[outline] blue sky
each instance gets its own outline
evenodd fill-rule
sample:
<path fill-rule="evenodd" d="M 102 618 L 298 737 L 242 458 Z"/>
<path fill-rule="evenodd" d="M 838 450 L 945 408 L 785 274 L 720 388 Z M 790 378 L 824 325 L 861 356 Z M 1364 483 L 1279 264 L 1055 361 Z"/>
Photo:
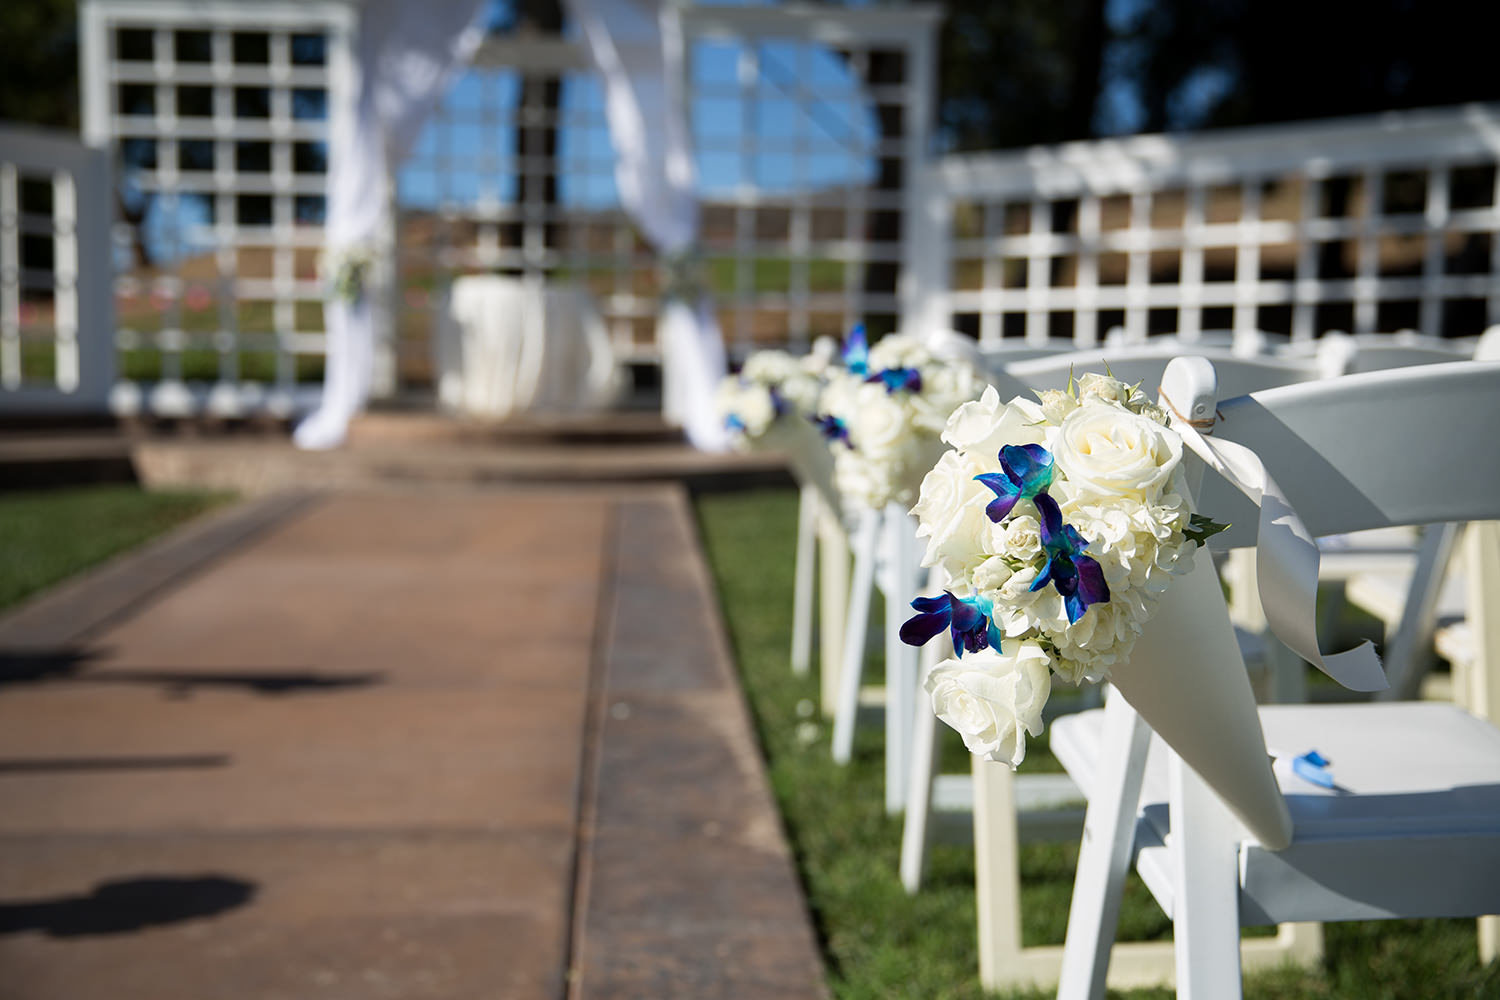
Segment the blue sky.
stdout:
<path fill-rule="evenodd" d="M 693 47 L 690 106 L 701 190 L 706 196 L 730 191 L 745 183 L 771 192 L 841 185 L 868 180 L 874 167 L 869 151 L 877 135 L 874 117 L 843 60 L 822 46 L 796 42 L 770 42 L 757 46 L 761 75 L 748 100 L 742 99 L 737 81 L 740 44 L 702 41 Z M 430 207 L 446 200 L 469 203 L 485 198 L 508 202 L 514 199 L 517 173 L 514 130 L 495 121 L 497 109 L 514 109 L 521 82 L 511 71 L 465 70 L 443 101 L 445 115 L 426 126 L 409 161 L 398 171 L 398 192 L 402 204 Z M 572 76 L 563 85 L 558 155 L 563 165 L 559 195 L 565 205 L 605 206 L 617 202 L 612 172 L 613 156 L 604 122 L 600 86 L 591 77 Z M 749 134 L 757 137 L 755 150 L 747 156 L 738 148 Z M 436 161 L 446 155 L 452 163 L 447 171 Z"/>

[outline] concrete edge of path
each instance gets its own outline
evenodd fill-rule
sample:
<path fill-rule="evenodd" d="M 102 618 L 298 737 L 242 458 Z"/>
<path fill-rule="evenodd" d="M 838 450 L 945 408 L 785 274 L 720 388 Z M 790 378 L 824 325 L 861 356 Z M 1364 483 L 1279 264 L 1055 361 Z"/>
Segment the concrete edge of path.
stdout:
<path fill-rule="evenodd" d="M 308 508 L 317 500 L 315 494 L 289 492 L 246 500 L 195 518 L 142 545 L 120 554 L 61 583 L 49 587 L 0 616 L 0 648 L 17 649 L 56 647 L 72 644 L 125 617 L 169 589 L 180 586 L 220 558 Z"/>
<path fill-rule="evenodd" d="M 776 804 L 687 492 L 670 486 L 650 494 L 620 497 L 602 594 L 601 638 L 583 779 L 569 998 L 573 1000 L 630 1000 L 640 997 L 704 1000 L 824 1000 L 829 994 L 813 923 Z"/>

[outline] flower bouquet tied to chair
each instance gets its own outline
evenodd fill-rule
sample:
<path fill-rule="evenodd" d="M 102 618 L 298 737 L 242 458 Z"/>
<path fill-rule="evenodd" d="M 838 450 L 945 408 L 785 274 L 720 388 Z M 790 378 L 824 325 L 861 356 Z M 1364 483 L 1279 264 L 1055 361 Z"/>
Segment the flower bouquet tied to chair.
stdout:
<path fill-rule="evenodd" d="M 836 483 L 841 494 L 876 511 L 892 501 L 908 507 L 916 498 L 922 476 L 943 450 L 941 436 L 949 415 L 961 404 L 976 399 L 986 384 L 983 375 L 968 362 L 938 357 L 919 336 L 891 333 L 867 348 L 863 327 L 854 328 L 844 348 L 842 368 L 831 372 L 815 419 L 833 451 Z"/>
<path fill-rule="evenodd" d="M 1026 737 L 1039 735 L 1054 673 L 1071 684 L 1108 679 L 1112 667 L 1124 662 L 1173 578 L 1190 570 L 1195 546 L 1223 527 L 1191 512 L 1183 462 L 1183 441 L 1165 413 L 1136 388 L 1107 375 L 1088 373 L 1061 389 L 1003 402 L 994 388 L 952 410 L 940 435 L 948 449 L 923 478 L 913 511 L 927 545 L 923 565 L 941 570 L 947 589 L 911 603 L 918 614 L 901 627 L 902 640 L 920 646 L 946 630 L 953 644 L 953 657 L 936 664 L 924 680 L 936 715 L 961 734 L 971 753 L 1017 766 L 1025 757 Z"/>

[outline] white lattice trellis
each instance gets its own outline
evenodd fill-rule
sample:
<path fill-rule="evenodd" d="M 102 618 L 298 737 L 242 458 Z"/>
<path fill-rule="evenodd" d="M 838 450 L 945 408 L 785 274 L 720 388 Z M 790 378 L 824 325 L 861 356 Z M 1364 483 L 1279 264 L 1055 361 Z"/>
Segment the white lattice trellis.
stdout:
<path fill-rule="evenodd" d="M 69 138 L 24 129 L 0 128 L 0 408 L 9 411 L 45 412 L 102 409 L 113 378 L 113 354 L 110 348 L 109 256 L 107 235 L 109 175 L 107 155 Z"/>
<path fill-rule="evenodd" d="M 1306 341 L 1332 328 L 1366 334 L 1407 328 L 1450 336 L 1475 334 L 1500 320 L 1500 176 L 1500 110 L 1491 105 L 1274 127 L 1230 130 L 1185 137 L 1150 136 L 1027 150 L 1011 154 L 949 157 L 937 163 L 925 178 L 908 322 L 963 329 L 987 342 L 1006 337 L 1070 337 L 1087 346 L 1118 325 L 1130 341 L 1169 331 L 1191 340 L 1208 330 L 1262 330 Z"/>
<path fill-rule="evenodd" d="M 122 382 L 113 395 L 115 408 L 176 415 L 205 410 L 235 416 L 258 408 L 286 414 L 314 396 L 321 381 L 323 334 L 318 258 L 321 251 L 326 152 L 332 89 L 348 86 L 351 6 L 335 2 L 193 3 L 176 0 L 86 0 L 81 6 L 84 138 L 113 149 L 119 166 L 121 209 L 139 221 L 115 226 L 117 344 Z"/>
<path fill-rule="evenodd" d="M 309 3 L 159 0 L 83 0 L 84 138 L 114 150 L 122 183 L 122 209 L 141 221 L 116 226 L 119 409 L 236 414 L 258 408 L 287 413 L 317 391 L 323 346 L 319 254 L 328 121 L 349 78 L 350 43 L 357 5 L 329 0 Z M 704 180 L 703 278 L 717 295 L 732 352 L 768 344 L 803 345 L 817 333 L 840 334 L 861 317 L 880 330 L 897 324 L 897 276 L 908 263 L 904 235 L 915 209 L 910 179 L 928 148 L 937 8 L 688 8 L 684 17 L 692 57 L 687 89 Z M 583 284 L 595 294 L 624 358 L 655 363 L 654 318 L 663 278 L 618 208 L 598 89 L 569 38 L 491 37 L 449 94 L 397 178 L 396 281 L 379 325 L 389 341 L 378 362 L 377 391 L 425 384 L 441 290 L 456 273 L 494 271 Z"/>

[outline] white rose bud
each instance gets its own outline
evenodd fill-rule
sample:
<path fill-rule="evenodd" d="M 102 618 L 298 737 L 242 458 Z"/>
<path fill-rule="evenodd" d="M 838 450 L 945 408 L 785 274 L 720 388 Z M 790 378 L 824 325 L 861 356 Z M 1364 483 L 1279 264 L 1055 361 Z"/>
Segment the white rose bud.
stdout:
<path fill-rule="evenodd" d="M 1042 711 L 1050 694 L 1051 656 L 1038 644 L 1027 641 L 1007 642 L 1003 650 L 986 649 L 940 663 L 928 674 L 925 683 L 936 716 L 961 734 L 968 750 L 991 761 L 1002 761 L 1014 768 L 1024 759 L 1026 735 L 1038 736 L 1043 730 Z"/>
<path fill-rule="evenodd" d="M 1040 405 L 1043 414 L 1048 422 L 1055 425 L 1061 424 L 1062 420 L 1079 405 L 1077 400 L 1067 392 L 1060 390 L 1045 390 L 1039 393 Z"/>
<path fill-rule="evenodd" d="M 1130 400 L 1131 387 L 1111 376 L 1090 372 L 1080 376 L 1076 382 L 1079 402 L 1101 401 L 1124 404 Z"/>

